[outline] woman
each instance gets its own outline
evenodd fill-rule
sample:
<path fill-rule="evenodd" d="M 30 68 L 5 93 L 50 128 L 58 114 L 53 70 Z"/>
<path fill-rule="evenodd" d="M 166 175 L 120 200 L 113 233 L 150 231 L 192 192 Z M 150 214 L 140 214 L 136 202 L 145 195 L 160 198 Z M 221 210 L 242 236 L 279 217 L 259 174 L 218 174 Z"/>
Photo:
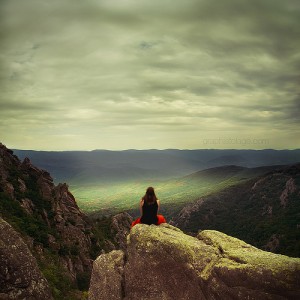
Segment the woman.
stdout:
<path fill-rule="evenodd" d="M 159 210 L 160 202 L 157 198 L 153 187 L 148 187 L 145 194 L 140 201 L 140 209 L 141 217 L 132 222 L 132 227 L 139 223 L 151 225 L 152 224 L 159 225 L 162 223 L 166 223 L 166 222 L 165 218 L 161 215 L 157 214 Z"/>

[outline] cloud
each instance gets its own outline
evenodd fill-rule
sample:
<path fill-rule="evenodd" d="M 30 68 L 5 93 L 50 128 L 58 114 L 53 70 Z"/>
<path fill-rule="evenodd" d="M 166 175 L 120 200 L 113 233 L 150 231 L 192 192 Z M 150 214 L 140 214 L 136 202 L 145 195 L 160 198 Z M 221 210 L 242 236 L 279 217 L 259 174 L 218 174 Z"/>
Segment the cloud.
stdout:
<path fill-rule="evenodd" d="M 24 148 L 20 132 L 27 137 L 29 148 L 54 147 L 62 150 L 68 145 L 76 149 L 113 148 L 166 148 L 177 147 L 182 140 L 180 148 L 203 147 L 196 141 L 203 136 L 250 136 L 269 137 L 273 142 L 270 147 L 281 148 L 284 140 L 291 149 L 300 146 L 289 137 L 299 123 L 299 75 L 300 58 L 299 53 L 300 9 L 298 1 L 261 0 L 247 1 L 235 0 L 225 1 L 171 0 L 159 1 L 112 0 L 64 1 L 11 0 L 1 2 L 0 35 L 0 60 L 3 67 L 1 72 L 0 121 L 1 139 L 14 147 Z M 279 132 L 282 141 L 276 140 Z M 48 143 L 44 136 L 50 137 Z"/>

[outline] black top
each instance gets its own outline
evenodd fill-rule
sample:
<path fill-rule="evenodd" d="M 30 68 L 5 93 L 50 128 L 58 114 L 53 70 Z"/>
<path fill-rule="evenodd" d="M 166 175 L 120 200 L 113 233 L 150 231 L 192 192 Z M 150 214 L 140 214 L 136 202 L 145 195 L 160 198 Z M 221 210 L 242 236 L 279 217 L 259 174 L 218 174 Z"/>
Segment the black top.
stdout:
<path fill-rule="evenodd" d="M 142 212 L 141 223 L 150 225 L 153 224 L 157 224 L 158 220 L 157 215 L 158 209 L 158 205 L 157 201 L 151 204 L 147 204 L 147 203 L 144 199 L 144 203 L 142 207 Z"/>

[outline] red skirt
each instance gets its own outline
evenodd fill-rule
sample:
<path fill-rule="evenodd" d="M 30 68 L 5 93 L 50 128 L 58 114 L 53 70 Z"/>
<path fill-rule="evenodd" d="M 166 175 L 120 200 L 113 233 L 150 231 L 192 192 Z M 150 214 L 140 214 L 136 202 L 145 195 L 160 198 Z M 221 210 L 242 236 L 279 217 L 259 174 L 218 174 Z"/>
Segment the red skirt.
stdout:
<path fill-rule="evenodd" d="M 159 225 L 163 223 L 166 223 L 166 220 L 163 215 L 157 215 L 158 221 L 156 225 Z M 141 218 L 137 218 L 136 220 L 132 222 L 131 227 L 131 228 L 137 224 L 140 224 L 141 222 Z"/>

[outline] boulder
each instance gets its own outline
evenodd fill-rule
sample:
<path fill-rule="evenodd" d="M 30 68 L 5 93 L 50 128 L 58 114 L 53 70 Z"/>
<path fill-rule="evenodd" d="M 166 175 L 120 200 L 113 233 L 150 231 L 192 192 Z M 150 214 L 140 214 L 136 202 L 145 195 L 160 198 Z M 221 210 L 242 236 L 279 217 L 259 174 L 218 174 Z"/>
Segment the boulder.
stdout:
<path fill-rule="evenodd" d="M 124 260 L 119 258 L 123 256 L 120 251 L 116 254 L 110 253 L 101 255 L 94 264 L 90 289 L 90 299 L 104 299 L 108 292 L 117 296 L 113 299 L 133 300 L 138 299 L 150 300 L 161 299 L 169 300 L 178 299 L 300 299 L 300 259 L 280 255 L 260 250 L 242 241 L 217 231 L 207 230 L 200 232 L 197 237 L 187 235 L 177 228 L 167 224 L 163 224 L 159 226 L 139 224 L 132 229 L 127 241 L 127 247 Z M 114 278 L 113 282 L 107 278 Z M 120 266 L 123 260 L 125 265 Z"/>
<path fill-rule="evenodd" d="M 96 259 L 93 264 L 93 275 L 91 279 L 91 285 L 93 287 L 89 292 L 89 300 L 105 299 L 116 300 L 123 299 L 123 282 L 124 260 L 124 255 L 123 251 L 119 250 L 114 250 L 107 254 L 103 254 Z"/>
<path fill-rule="evenodd" d="M 6 222 L 0 217 L 0 299 L 34 299 L 38 300 L 43 299 L 53 299 L 47 281 L 39 270 L 37 263 L 27 246 L 17 232 Z"/>

